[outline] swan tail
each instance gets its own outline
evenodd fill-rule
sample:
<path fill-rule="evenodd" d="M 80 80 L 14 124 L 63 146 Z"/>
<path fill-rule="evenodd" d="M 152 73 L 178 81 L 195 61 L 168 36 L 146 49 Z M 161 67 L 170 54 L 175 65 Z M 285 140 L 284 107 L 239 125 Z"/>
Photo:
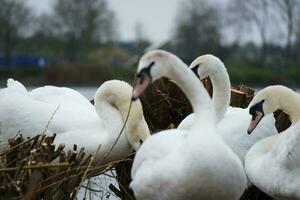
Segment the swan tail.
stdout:
<path fill-rule="evenodd" d="M 22 92 L 27 92 L 27 91 L 24 85 L 18 81 L 15 80 L 11 78 L 10 77 L 7 81 L 7 88 L 16 90 Z"/>

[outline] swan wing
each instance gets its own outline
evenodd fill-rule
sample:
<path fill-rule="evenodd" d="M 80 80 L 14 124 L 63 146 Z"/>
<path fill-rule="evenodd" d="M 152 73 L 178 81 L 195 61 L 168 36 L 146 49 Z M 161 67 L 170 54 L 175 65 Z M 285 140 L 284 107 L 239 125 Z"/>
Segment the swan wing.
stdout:
<path fill-rule="evenodd" d="M 88 106 L 92 106 L 92 109 L 87 109 L 83 106 L 78 105 L 80 101 L 77 101 L 77 108 L 71 105 L 61 104 L 57 104 L 60 102 L 51 101 L 51 96 L 48 102 L 46 96 L 44 96 L 45 102 L 40 98 L 33 98 L 31 94 L 27 93 L 25 87 L 20 83 L 16 81 L 10 81 L 7 88 L 2 89 L 0 92 L 0 132 L 1 138 L 13 137 L 19 131 L 27 136 L 33 136 L 42 133 L 51 119 L 51 123 L 49 123 L 48 130 L 50 132 L 54 132 L 58 134 L 62 134 L 67 132 L 89 127 L 90 132 L 97 130 L 103 130 L 103 124 L 102 122 L 94 110 L 93 105 L 87 104 Z M 70 98 L 69 100 L 70 104 L 72 104 Z"/>
<path fill-rule="evenodd" d="M 134 194 L 137 199 L 182 199 L 182 193 L 187 194 L 181 191 L 186 189 L 182 187 L 182 183 L 185 179 L 185 175 L 181 173 L 182 169 L 182 165 L 185 165 L 186 161 L 184 161 L 185 157 L 181 155 L 180 146 L 182 143 L 182 133 L 174 131 L 171 132 L 167 131 L 165 132 L 161 132 L 156 135 L 153 135 L 142 144 L 135 157 L 133 164 L 131 173 L 132 179 L 130 186 L 133 190 Z M 174 191 L 175 188 L 181 188 L 179 193 Z"/>
<path fill-rule="evenodd" d="M 285 166 L 289 169 L 291 170 L 297 168 L 299 168 L 300 164 L 300 122 L 299 122 L 294 125 L 290 126 L 290 128 L 279 134 L 279 136 L 271 150 L 271 153 L 275 153 L 276 158 L 277 162 L 278 162 Z"/>
<path fill-rule="evenodd" d="M 271 115 L 265 116 L 251 135 L 247 135 L 247 131 L 251 118 L 252 117 L 248 114 L 248 110 L 234 107 L 229 107 L 224 117 L 218 124 L 217 129 L 217 133 L 224 141 L 239 157 L 243 162 L 248 151 L 256 142 L 266 137 L 277 134 L 277 131 L 275 127 L 275 118 Z"/>
<path fill-rule="evenodd" d="M 93 105 L 89 102 L 90 101 L 78 92 L 72 89 L 64 87 L 46 86 L 43 87 L 40 87 L 33 90 L 29 93 L 30 96 L 35 99 L 44 102 L 55 105 L 58 105 L 72 107 L 75 109 L 80 109 L 80 108 L 84 109 L 93 110 Z"/>
<path fill-rule="evenodd" d="M 183 120 L 181 122 L 178 126 L 177 129 L 183 130 L 187 130 L 190 129 L 193 124 L 195 120 L 195 116 L 193 112 L 192 114 L 189 115 Z"/>
<path fill-rule="evenodd" d="M 9 86 L 6 88 L 1 90 L 0 95 L 0 129 L 2 138 L 12 137 L 19 131 L 27 136 L 32 136 L 41 133 L 46 128 L 47 122 L 51 119 L 51 115 L 55 112 L 56 107 L 42 102 L 37 101 L 29 97 L 28 93 L 23 92 L 13 89 Z"/>
<path fill-rule="evenodd" d="M 7 87 L 6 89 L 10 91 L 14 91 L 23 93 L 27 93 L 27 90 L 23 84 L 18 81 L 15 80 L 11 78 L 10 77 L 7 81 Z"/>
<path fill-rule="evenodd" d="M 160 132 L 162 133 L 152 135 L 152 136 L 145 141 L 141 146 L 137 152 L 135 156 L 132 168 L 131 173 L 132 178 L 134 178 L 136 173 L 141 167 L 144 162 L 148 162 L 149 160 L 158 161 L 165 158 L 166 154 L 167 155 L 174 150 L 178 149 L 178 145 L 182 143 L 182 134 L 176 132 L 172 133 Z"/>

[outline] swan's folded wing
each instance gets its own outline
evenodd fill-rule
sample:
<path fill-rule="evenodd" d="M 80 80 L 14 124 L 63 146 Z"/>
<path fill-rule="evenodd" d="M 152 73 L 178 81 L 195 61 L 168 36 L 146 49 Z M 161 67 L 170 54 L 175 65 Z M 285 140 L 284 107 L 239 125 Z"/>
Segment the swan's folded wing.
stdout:
<path fill-rule="evenodd" d="M 278 141 L 274 146 L 275 147 L 271 150 L 275 153 L 277 161 L 279 162 L 291 170 L 297 168 L 299 168 L 300 164 L 300 123 L 295 123 L 297 124 L 293 125 L 285 131 L 279 134 Z"/>
<path fill-rule="evenodd" d="M 195 116 L 194 113 L 193 113 L 189 115 L 183 120 L 181 122 L 178 126 L 177 129 L 183 130 L 187 130 L 190 129 L 195 120 Z"/>
<path fill-rule="evenodd" d="M 31 98 L 27 93 L 23 93 L 15 90 L 11 90 L 9 87 L 4 89 L 0 91 L 0 134 L 2 139 L 6 139 L 15 136 L 17 132 L 21 131 L 25 136 L 32 136 L 36 134 L 41 133 L 45 128 L 48 122 L 51 118 L 52 113 L 55 111 L 56 107 L 36 100 Z"/>
<path fill-rule="evenodd" d="M 175 132 L 171 133 L 167 132 L 169 133 L 164 132 L 159 133 L 159 135 L 153 135 L 144 142 L 137 152 L 135 156 L 131 172 L 131 176 L 133 179 L 135 175 L 144 162 L 152 160 L 154 161 L 158 161 L 162 159 L 171 152 L 176 149 L 177 149 L 179 144 L 181 144 L 182 138 L 182 134 Z M 171 137 L 170 138 L 170 134 L 173 136 Z"/>
<path fill-rule="evenodd" d="M 14 90 L 20 92 L 26 92 L 27 94 L 27 91 L 24 85 L 18 81 L 15 80 L 11 78 L 10 77 L 7 81 L 7 89 Z"/>
<path fill-rule="evenodd" d="M 93 107 L 89 100 L 82 95 L 78 92 L 72 89 L 63 87 L 48 86 L 44 86 L 33 90 L 29 93 L 31 97 L 37 100 L 54 105 L 68 106 L 71 107 L 78 109 L 79 108 L 89 109 L 93 109 Z"/>
<path fill-rule="evenodd" d="M 217 127 L 217 133 L 232 150 L 239 156 L 242 161 L 244 161 L 246 155 L 249 149 L 257 142 L 266 137 L 277 134 L 277 131 L 275 127 L 275 120 L 272 115 L 268 115 L 263 118 L 251 135 L 250 136 L 247 132 L 251 119 L 251 115 L 249 114 L 247 109 L 243 109 L 234 107 L 229 107 L 223 119 L 219 123 Z"/>
<path fill-rule="evenodd" d="M 28 94 L 26 89 L 24 85 L 21 83 L 15 80 L 10 78 L 10 79 L 7 80 L 7 87 L 2 89 L 0 89 L 0 95 L 15 94 L 20 94 L 25 95 L 25 94 L 27 95 Z"/>

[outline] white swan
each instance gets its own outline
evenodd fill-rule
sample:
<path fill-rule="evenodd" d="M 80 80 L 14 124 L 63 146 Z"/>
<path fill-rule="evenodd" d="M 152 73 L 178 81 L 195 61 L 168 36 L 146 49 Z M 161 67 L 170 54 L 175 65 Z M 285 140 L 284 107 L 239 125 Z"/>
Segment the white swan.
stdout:
<path fill-rule="evenodd" d="M 278 135 L 268 137 L 258 142 L 251 148 L 247 154 L 245 164 L 246 173 L 252 182 L 254 184 L 264 192 L 275 198 L 282 199 L 300 199 L 300 117 L 300 95 L 288 88 L 283 86 L 270 86 L 260 91 L 254 98 L 250 104 L 250 113 L 252 116 L 252 120 L 248 132 L 250 134 L 267 114 L 272 113 L 278 109 L 281 109 L 289 115 L 292 122 L 290 127 Z M 252 134 L 257 134 L 253 132 Z"/>
<path fill-rule="evenodd" d="M 248 135 L 247 130 L 251 117 L 248 112 L 248 108 L 245 109 L 229 106 L 231 94 L 230 87 L 230 80 L 224 64 L 220 59 L 212 55 L 203 55 L 194 60 L 190 66 L 190 67 L 199 78 L 202 79 L 209 76 L 212 82 L 213 88 L 213 94 L 212 99 L 214 108 L 216 113 L 217 127 L 217 133 L 225 142 L 238 156 L 244 162 L 246 154 L 251 147 L 258 141 L 268 136 L 274 135 L 278 133 L 275 127 L 275 120 L 272 114 L 265 117 L 259 126 L 255 129 L 256 134 Z M 191 114 L 182 121 L 178 127 L 180 129 L 188 129 L 194 121 L 195 115 Z"/>
<path fill-rule="evenodd" d="M 150 200 L 157 200 L 208 199 L 213 200 L 228 199 L 232 200 L 240 197 L 246 186 L 246 178 L 241 161 L 238 158 L 224 143 L 215 132 L 215 118 L 211 101 L 208 94 L 200 82 L 180 59 L 173 54 L 160 50 L 154 50 L 144 55 L 140 60 L 137 72 L 138 76 L 137 84 L 134 91 L 133 99 L 138 98 L 150 83 L 162 77 L 167 77 L 173 79 L 184 92 L 189 99 L 194 109 L 197 122 L 193 124 L 190 130 L 183 130 L 173 129 L 160 132 L 150 137 L 141 147 L 138 151 L 134 160 L 131 174 L 132 180 L 130 187 L 132 188 L 137 199 Z"/>
<path fill-rule="evenodd" d="M 28 92 L 24 86 L 19 82 L 12 79 L 7 80 L 7 88 L 0 90 L 0 136 L 2 140 L 12 137 L 19 131 L 25 136 L 33 136 L 37 134 L 41 134 L 45 129 L 52 115 L 54 115 L 45 133 L 57 133 L 55 144 L 64 143 L 67 149 L 72 149 L 74 143 L 84 148 L 87 153 L 95 153 L 99 144 L 103 145 L 97 155 L 97 160 L 101 160 L 105 154 L 109 151 L 117 138 L 122 128 L 128 111 L 132 93 L 132 87 L 125 82 L 116 80 L 107 81 L 100 86 L 95 95 L 95 107 L 83 96 L 74 90 L 68 88 L 49 86 L 41 87 Z M 132 104 L 132 109 L 126 127 L 114 149 L 106 158 L 104 162 L 120 159 L 126 157 L 133 149 L 137 150 L 140 146 L 140 142 L 145 140 L 150 134 L 148 127 L 144 119 L 141 103 L 138 101 Z"/>

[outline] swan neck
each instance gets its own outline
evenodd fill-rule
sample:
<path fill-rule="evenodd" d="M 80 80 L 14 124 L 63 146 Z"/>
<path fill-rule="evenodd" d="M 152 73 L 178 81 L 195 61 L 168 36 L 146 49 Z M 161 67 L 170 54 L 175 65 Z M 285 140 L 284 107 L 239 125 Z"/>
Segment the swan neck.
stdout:
<path fill-rule="evenodd" d="M 299 95 L 295 92 L 291 90 L 286 90 L 287 93 L 285 94 L 280 95 L 280 102 L 279 109 L 281 109 L 289 115 L 291 120 L 292 124 L 294 124 L 299 121 L 300 121 L 300 95 Z"/>
<path fill-rule="evenodd" d="M 211 100 L 209 95 L 202 84 L 188 67 L 180 60 L 176 58 L 173 60 L 178 61 L 169 67 L 171 67 L 171 69 L 167 71 L 169 72 L 167 76 L 169 78 L 175 81 L 177 84 L 185 94 L 189 100 L 192 106 L 196 118 L 196 122 L 200 120 L 203 120 L 204 114 L 205 112 L 206 119 L 213 109 Z M 214 113 L 214 111 L 211 117 L 215 118 Z M 209 120 L 211 119 L 207 119 L 205 120 Z M 198 118 L 203 118 L 201 119 Z"/>
<path fill-rule="evenodd" d="M 221 67 L 220 65 L 216 72 L 210 74 L 210 78 L 212 83 L 213 89 L 213 93 L 212 100 L 213 104 L 216 114 L 216 119 L 218 123 L 224 116 L 230 104 L 231 91 L 230 80 L 228 74 L 224 65 Z"/>
<path fill-rule="evenodd" d="M 130 100 L 130 95 L 128 95 L 128 101 L 124 101 L 121 105 L 117 100 L 118 100 L 118 95 L 119 94 L 115 93 L 106 94 L 108 93 L 97 94 L 96 92 L 95 101 L 95 109 L 100 118 L 103 120 L 105 125 L 107 129 L 111 129 L 109 127 L 113 125 L 111 121 L 121 117 L 122 121 L 121 123 L 124 124 L 125 120 L 126 120 L 127 114 L 129 108 Z M 128 122 L 129 123 L 130 122 L 130 118 L 129 117 Z M 115 115 L 119 115 L 118 117 Z M 126 130 L 128 126 L 126 126 Z"/>
<path fill-rule="evenodd" d="M 278 135 L 274 135 L 263 139 L 254 144 L 254 145 L 255 146 L 251 147 L 246 156 L 245 163 L 246 169 L 249 173 L 249 169 L 251 171 L 256 171 L 257 167 L 259 167 L 259 161 L 264 158 L 265 155 L 269 153 L 272 147 L 275 143 L 278 138 Z"/>

